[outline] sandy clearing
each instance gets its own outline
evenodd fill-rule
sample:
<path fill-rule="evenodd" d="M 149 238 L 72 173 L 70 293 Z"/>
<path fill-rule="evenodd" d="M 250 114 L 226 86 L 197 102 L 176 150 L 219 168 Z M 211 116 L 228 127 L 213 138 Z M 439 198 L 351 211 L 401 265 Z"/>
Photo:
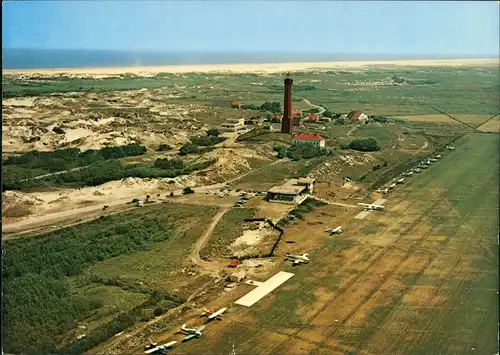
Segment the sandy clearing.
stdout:
<path fill-rule="evenodd" d="M 244 230 L 243 235 L 239 237 L 233 242 L 232 246 L 249 245 L 249 246 L 254 245 L 256 245 L 259 241 L 263 239 L 266 235 L 265 230 Z"/>
<path fill-rule="evenodd" d="M 254 72 L 265 72 L 270 73 L 291 70 L 318 69 L 350 67 L 360 67 L 372 65 L 425 66 L 481 66 L 498 65 L 498 59 L 446 59 L 444 60 L 405 60 L 383 61 L 349 61 L 327 62 L 306 62 L 284 63 L 213 64 L 191 65 L 144 66 L 128 67 L 117 67 L 75 68 L 33 69 L 4 69 L 3 73 L 9 75 L 29 74 L 48 75 L 58 74 L 89 75 L 116 75 L 129 73 L 138 75 L 163 72 L 176 73 L 201 72 L 237 72 L 241 73 Z"/>

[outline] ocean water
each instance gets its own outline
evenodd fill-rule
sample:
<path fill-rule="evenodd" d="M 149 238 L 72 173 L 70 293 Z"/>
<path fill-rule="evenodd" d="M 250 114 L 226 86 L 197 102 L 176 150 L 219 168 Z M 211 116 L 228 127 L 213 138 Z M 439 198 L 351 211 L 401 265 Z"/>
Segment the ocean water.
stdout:
<path fill-rule="evenodd" d="M 82 50 L 2 49 L 3 69 L 27 69 L 107 67 L 122 67 L 145 66 L 204 64 L 266 63 L 307 62 L 336 61 L 418 59 L 452 59 L 452 57 L 417 55 L 419 56 L 403 55 L 356 54 L 309 53 L 305 52 L 299 53 L 243 52 L 183 52 L 127 51 Z"/>

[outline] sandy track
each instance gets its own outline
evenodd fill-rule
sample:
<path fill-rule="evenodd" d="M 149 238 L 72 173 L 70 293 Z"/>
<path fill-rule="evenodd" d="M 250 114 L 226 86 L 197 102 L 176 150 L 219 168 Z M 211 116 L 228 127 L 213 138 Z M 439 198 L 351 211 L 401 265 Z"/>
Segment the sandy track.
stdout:
<path fill-rule="evenodd" d="M 210 238 L 215 228 L 221 219 L 232 207 L 221 207 L 217 214 L 213 218 L 210 224 L 207 228 L 203 234 L 197 241 L 193 247 L 190 257 L 191 261 L 196 265 L 201 267 L 206 270 L 218 275 L 219 271 L 219 268 L 210 263 L 205 261 L 200 258 L 200 252 L 209 238 Z"/>

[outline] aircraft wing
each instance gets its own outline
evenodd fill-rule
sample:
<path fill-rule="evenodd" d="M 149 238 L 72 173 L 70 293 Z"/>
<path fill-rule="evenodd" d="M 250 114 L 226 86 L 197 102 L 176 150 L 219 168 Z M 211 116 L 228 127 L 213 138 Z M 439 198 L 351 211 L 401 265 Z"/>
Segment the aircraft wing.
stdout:
<path fill-rule="evenodd" d="M 185 336 L 182 341 L 184 342 L 189 340 L 197 336 L 195 335 L 197 334 L 190 334 L 186 336 Z"/>
<path fill-rule="evenodd" d="M 294 265 L 299 264 L 302 262 L 301 260 L 297 259 L 296 258 L 293 262 Z"/>
<path fill-rule="evenodd" d="M 205 325 L 201 325 L 200 327 L 196 328 L 196 332 L 201 332 L 205 327 Z"/>
<path fill-rule="evenodd" d="M 145 351 L 144 353 L 147 354 L 151 354 L 156 352 L 160 350 L 162 348 L 157 346 L 155 347 L 154 347 Z"/>
<path fill-rule="evenodd" d="M 220 309 L 209 316 L 208 318 L 211 319 L 215 318 L 221 315 L 225 312 L 227 308 L 223 308 L 221 309 Z"/>

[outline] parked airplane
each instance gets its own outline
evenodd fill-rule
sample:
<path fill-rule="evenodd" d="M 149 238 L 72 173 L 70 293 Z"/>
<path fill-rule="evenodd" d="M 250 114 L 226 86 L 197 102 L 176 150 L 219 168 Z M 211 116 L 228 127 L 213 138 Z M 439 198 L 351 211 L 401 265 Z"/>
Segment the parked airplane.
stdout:
<path fill-rule="evenodd" d="M 436 156 L 435 159 L 437 159 L 441 158 L 441 155 L 440 154 Z"/>
<path fill-rule="evenodd" d="M 398 184 L 400 184 L 404 182 L 404 178 L 402 178 L 398 180 L 395 182 Z"/>
<path fill-rule="evenodd" d="M 358 205 L 362 206 L 367 210 L 384 210 L 385 208 L 385 206 L 381 205 L 370 204 L 362 203 L 358 203 Z"/>
<path fill-rule="evenodd" d="M 326 232 L 329 232 L 331 235 L 336 234 L 342 233 L 342 231 L 341 226 L 339 226 L 333 229 L 328 228 L 327 227 Z"/>
<path fill-rule="evenodd" d="M 222 317 L 223 313 L 227 310 L 227 307 L 225 307 L 213 312 L 209 311 L 211 310 L 204 309 L 202 315 L 200 316 L 207 316 L 208 318 L 208 320 L 214 320 L 212 319 L 222 320 Z"/>
<path fill-rule="evenodd" d="M 182 341 L 184 342 L 196 337 L 196 338 L 200 338 L 202 336 L 202 332 L 205 327 L 205 325 L 200 326 L 196 328 L 186 328 L 186 324 L 183 324 L 180 330 L 180 332 L 187 334 L 187 335 Z"/>
<path fill-rule="evenodd" d="M 445 147 L 449 150 L 453 150 L 456 148 L 452 146 L 447 146 Z"/>
<path fill-rule="evenodd" d="M 286 254 L 286 259 L 289 260 L 293 261 L 293 265 L 296 265 L 302 263 L 307 263 L 310 261 L 309 256 L 309 254 L 305 253 L 301 255 L 294 255 L 287 253 Z"/>
<path fill-rule="evenodd" d="M 430 158 L 429 161 L 431 162 L 435 162 L 438 160 L 435 158 Z"/>
<path fill-rule="evenodd" d="M 146 349 L 145 354 L 167 354 L 168 350 L 169 350 L 178 342 L 176 341 L 171 341 L 171 342 L 158 346 L 157 347 L 157 343 L 152 343 L 144 347 L 148 349 Z"/>
<path fill-rule="evenodd" d="M 404 174 L 407 176 L 412 176 L 413 175 L 413 171 L 410 171 Z"/>

